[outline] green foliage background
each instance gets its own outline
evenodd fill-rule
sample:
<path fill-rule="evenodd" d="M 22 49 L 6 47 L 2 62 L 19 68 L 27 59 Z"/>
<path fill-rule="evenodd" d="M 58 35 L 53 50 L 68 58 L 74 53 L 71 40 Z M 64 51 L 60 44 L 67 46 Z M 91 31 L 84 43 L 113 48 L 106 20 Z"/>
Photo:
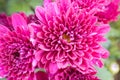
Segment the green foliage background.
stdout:
<path fill-rule="evenodd" d="M 105 67 L 101 69 L 97 68 L 96 68 L 98 72 L 97 76 L 101 78 L 101 80 L 114 80 L 113 75 L 110 69 L 110 64 L 112 64 L 112 62 L 115 62 L 120 59 L 120 18 L 119 21 L 116 22 L 112 22 L 111 25 L 111 30 L 106 36 L 107 39 L 108 37 L 108 42 L 104 43 L 103 42 L 103 46 L 109 50 L 110 52 L 110 57 L 106 60 L 104 60 L 105 64 Z M 20 11 L 24 12 L 23 11 L 28 14 L 34 13 L 33 8 L 34 10 L 35 6 L 40 5 L 42 5 L 42 1 L 44 0 L 0 0 L 0 13 L 3 13 L 4 12 L 8 14 L 9 15 L 15 12 L 20 12 Z M 1 80 L 6 80 L 4 79 L 0 79 Z"/>

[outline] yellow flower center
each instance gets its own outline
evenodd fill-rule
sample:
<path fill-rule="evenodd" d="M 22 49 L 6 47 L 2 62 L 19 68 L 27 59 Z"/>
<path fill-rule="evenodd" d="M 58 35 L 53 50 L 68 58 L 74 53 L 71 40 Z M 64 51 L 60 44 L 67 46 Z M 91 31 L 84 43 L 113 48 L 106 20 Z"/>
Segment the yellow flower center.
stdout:
<path fill-rule="evenodd" d="M 63 40 L 64 39 L 68 42 L 70 42 L 70 36 L 65 34 L 63 34 L 62 38 L 63 36 Z"/>

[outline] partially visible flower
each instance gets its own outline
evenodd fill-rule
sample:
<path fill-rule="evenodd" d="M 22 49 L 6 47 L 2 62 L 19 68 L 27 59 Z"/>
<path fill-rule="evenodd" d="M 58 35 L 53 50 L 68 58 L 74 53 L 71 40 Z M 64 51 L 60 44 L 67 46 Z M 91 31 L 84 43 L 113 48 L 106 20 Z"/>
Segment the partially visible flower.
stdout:
<path fill-rule="evenodd" d="M 99 17 L 98 18 L 98 22 L 101 22 L 108 23 L 112 21 L 116 21 L 118 17 L 118 16 L 120 13 L 119 7 L 120 3 L 120 0 L 65 0 L 67 1 L 59 0 L 54 0 L 62 7 L 61 12 L 62 10 L 65 11 L 66 11 L 65 7 L 66 9 L 65 5 L 70 6 L 70 4 L 74 4 L 74 7 L 78 9 L 86 10 L 86 12 L 90 12 L 92 15 L 94 12 L 95 16 Z M 52 2 L 52 0 L 45 0 L 44 4 Z"/>
<path fill-rule="evenodd" d="M 68 68 L 58 70 L 55 74 L 50 77 L 50 80 L 99 80 L 95 75 L 94 73 L 84 74 L 80 72 L 75 68 L 70 67 L 66 67 Z"/>
<path fill-rule="evenodd" d="M 34 48 L 30 40 L 30 34 L 28 29 L 28 25 L 25 19 L 19 14 L 16 13 L 12 15 L 11 19 L 13 28 L 15 28 L 12 31 L 7 28 L 7 26 L 3 25 L 0 24 L 0 77 L 4 77 L 8 79 L 9 80 L 33 80 L 32 77 L 34 74 L 34 68 L 36 65 L 36 63 L 34 59 L 34 53 L 33 55 L 34 49 Z"/>
<path fill-rule="evenodd" d="M 57 68 L 65 68 L 68 66 L 70 66 L 78 68 L 84 73 L 87 73 L 92 70 L 93 70 L 94 73 L 93 66 L 94 65 L 98 65 L 96 66 L 102 67 L 103 65 L 101 58 L 107 58 L 109 54 L 108 55 L 108 51 L 103 48 L 99 43 L 105 41 L 104 37 L 103 36 L 105 33 L 109 31 L 109 25 L 107 24 L 101 25 L 96 24 L 97 22 L 97 18 L 93 15 L 92 15 L 87 12 L 81 11 L 81 10 L 77 12 L 76 11 L 72 5 L 67 8 L 65 13 L 62 14 L 59 7 L 54 1 L 53 3 L 49 3 L 49 4 L 43 7 L 37 7 L 36 10 L 36 15 L 40 21 L 41 23 L 40 25 L 36 24 L 31 24 L 30 28 L 31 34 L 31 38 L 33 42 L 38 49 L 37 50 L 35 54 L 36 59 L 38 62 L 39 67 L 43 67 L 54 73 L 56 71 L 57 71 Z M 55 71 L 53 70 L 51 70 L 55 68 Z"/>
<path fill-rule="evenodd" d="M 0 16 L 0 24 L 5 26 L 11 30 L 12 32 L 13 28 L 11 18 L 11 16 L 7 16 L 5 13 L 1 13 Z M 27 24 L 31 23 L 35 23 L 39 24 L 40 23 L 37 18 L 34 14 L 32 14 L 28 16 L 23 12 L 19 12 L 19 13 L 24 19 L 24 21 L 25 19 Z"/>
<path fill-rule="evenodd" d="M 97 10 L 95 10 L 97 13 L 98 9 L 99 9 L 103 7 L 108 4 L 109 4 L 110 0 L 72 0 L 70 1 L 74 1 L 78 3 L 79 8 L 84 9 L 90 10 L 89 11 L 93 9 L 93 8 Z"/>
<path fill-rule="evenodd" d="M 108 23 L 112 21 L 116 21 L 118 17 L 118 16 L 120 13 L 119 7 L 120 3 L 119 5 L 120 1 L 116 0 L 112 0 L 108 5 L 104 6 L 104 9 L 103 10 L 98 12 L 97 14 L 96 12 L 96 16 L 98 16 L 98 20 L 101 22 Z"/>
<path fill-rule="evenodd" d="M 110 3 L 110 0 L 64 0 L 66 1 L 60 0 L 55 0 L 55 2 L 57 2 L 59 6 L 60 6 L 65 9 L 61 9 L 61 10 L 65 10 L 66 7 L 64 6 L 67 6 L 65 5 L 70 6 L 70 4 L 73 4 L 75 8 L 83 9 L 87 11 L 85 12 L 92 12 L 97 13 L 95 12 L 102 11 L 100 10 L 104 8 L 102 7 L 104 7 Z M 44 0 L 44 4 L 47 4 L 53 1 L 54 0 Z M 64 7 L 65 7 L 65 8 L 64 8 Z"/>

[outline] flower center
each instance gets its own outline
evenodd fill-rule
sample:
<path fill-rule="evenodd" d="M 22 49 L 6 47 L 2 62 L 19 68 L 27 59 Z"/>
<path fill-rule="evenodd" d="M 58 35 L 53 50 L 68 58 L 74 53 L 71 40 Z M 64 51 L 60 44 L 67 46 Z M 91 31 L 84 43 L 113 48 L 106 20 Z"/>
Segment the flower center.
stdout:
<path fill-rule="evenodd" d="M 13 53 L 14 58 L 19 58 L 20 57 L 20 53 L 18 52 L 14 52 L 16 53 Z"/>
<path fill-rule="evenodd" d="M 64 39 L 68 42 L 70 42 L 70 36 L 65 34 L 62 35 L 63 39 Z"/>

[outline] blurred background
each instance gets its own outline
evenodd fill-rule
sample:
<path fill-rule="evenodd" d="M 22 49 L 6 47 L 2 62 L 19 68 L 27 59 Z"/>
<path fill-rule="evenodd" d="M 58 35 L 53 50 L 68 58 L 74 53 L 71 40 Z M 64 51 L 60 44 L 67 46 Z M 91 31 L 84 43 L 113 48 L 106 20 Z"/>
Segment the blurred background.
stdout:
<path fill-rule="evenodd" d="M 98 72 L 97 76 L 100 78 L 102 79 L 100 80 L 120 80 L 120 17 L 117 22 L 112 22 L 111 25 L 111 30 L 106 36 L 106 38 L 109 40 L 105 43 L 102 43 L 102 45 L 110 51 L 110 55 L 108 59 L 107 60 L 103 60 L 105 64 L 105 67 L 100 69 L 98 68 L 96 68 Z M 40 5 L 41 5 L 43 0 L 0 0 L 0 13 L 7 13 L 5 14 L 9 15 L 15 12 L 20 12 L 20 11 L 24 12 L 23 11 L 27 14 L 29 15 L 30 14 L 34 13 L 34 10 L 35 6 Z M 4 79 L 0 79 L 1 80 L 6 80 Z"/>

